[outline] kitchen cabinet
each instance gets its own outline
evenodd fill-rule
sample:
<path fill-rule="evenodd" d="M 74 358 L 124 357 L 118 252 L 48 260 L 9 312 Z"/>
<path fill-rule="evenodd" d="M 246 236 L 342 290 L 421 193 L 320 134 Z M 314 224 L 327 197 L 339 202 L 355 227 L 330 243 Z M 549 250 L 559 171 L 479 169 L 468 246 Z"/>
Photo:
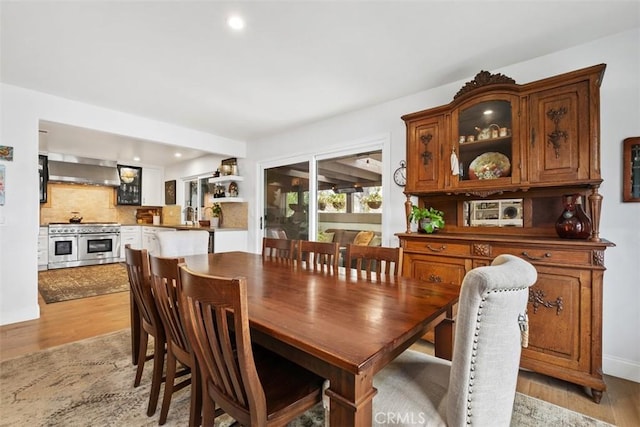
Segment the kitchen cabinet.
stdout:
<path fill-rule="evenodd" d="M 37 256 L 38 262 L 38 271 L 47 270 L 48 258 L 48 245 L 49 241 L 48 236 L 48 227 L 39 227 L 38 242 L 37 250 L 39 255 Z"/>
<path fill-rule="evenodd" d="M 434 234 L 412 233 L 409 221 L 405 233 L 397 233 L 403 251 L 403 274 L 429 282 L 445 282 L 459 284 L 470 269 L 489 264 L 499 254 L 511 254 L 529 261 L 537 270 L 539 278 L 528 294 L 529 346 L 522 351 L 521 367 L 578 384 L 591 389 L 593 400 L 599 402 L 606 387 L 602 374 L 602 296 L 605 249 L 614 245 L 598 235 L 602 197 L 598 192 L 601 182 L 599 128 L 599 88 L 606 65 L 602 64 L 521 85 L 505 75 L 482 72 L 460 89 L 450 104 L 402 116 L 407 128 L 407 177 L 405 209 L 408 217 L 415 199 L 420 207 L 431 207 L 444 211 L 445 227 Z M 554 225 L 563 211 L 563 195 L 577 195 L 591 219 L 592 230 L 587 239 L 559 238 Z"/>
<path fill-rule="evenodd" d="M 164 191 L 162 169 L 144 167 L 142 171 L 142 185 L 141 189 L 142 195 L 141 204 L 144 206 L 164 206 L 163 193 L 163 189 Z"/>
<path fill-rule="evenodd" d="M 217 229 L 214 233 L 214 252 L 217 253 L 237 251 L 247 252 L 247 235 L 249 233 L 245 230 L 231 230 Z"/>
<path fill-rule="evenodd" d="M 120 243 L 120 255 L 121 261 L 125 261 L 125 245 L 130 244 L 132 248 L 137 249 L 142 249 L 142 235 L 141 226 L 121 226 Z"/>

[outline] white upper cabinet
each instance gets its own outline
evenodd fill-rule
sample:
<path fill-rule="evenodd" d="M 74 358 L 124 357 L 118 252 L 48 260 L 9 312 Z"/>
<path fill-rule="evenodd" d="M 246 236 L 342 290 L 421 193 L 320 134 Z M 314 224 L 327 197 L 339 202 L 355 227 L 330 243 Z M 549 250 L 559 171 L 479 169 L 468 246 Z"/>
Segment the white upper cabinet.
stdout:
<path fill-rule="evenodd" d="M 141 190 L 142 194 L 142 199 L 141 201 L 143 206 L 164 206 L 163 195 L 163 184 L 162 182 L 163 174 L 161 169 L 144 167 L 142 173 L 142 186 Z"/>

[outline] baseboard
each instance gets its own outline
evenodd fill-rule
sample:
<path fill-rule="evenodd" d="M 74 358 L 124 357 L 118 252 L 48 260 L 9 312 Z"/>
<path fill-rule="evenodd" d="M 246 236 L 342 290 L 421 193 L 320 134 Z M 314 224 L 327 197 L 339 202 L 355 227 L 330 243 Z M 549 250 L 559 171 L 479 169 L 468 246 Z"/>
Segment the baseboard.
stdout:
<path fill-rule="evenodd" d="M 607 375 L 613 376 L 635 382 L 640 383 L 640 362 L 620 358 L 613 356 L 603 355 L 603 372 Z"/>
<path fill-rule="evenodd" d="M 30 320 L 36 319 L 40 317 L 40 308 L 38 304 L 33 305 L 28 308 L 23 308 L 19 310 L 7 311 L 3 311 L 0 314 L 0 326 Z"/>

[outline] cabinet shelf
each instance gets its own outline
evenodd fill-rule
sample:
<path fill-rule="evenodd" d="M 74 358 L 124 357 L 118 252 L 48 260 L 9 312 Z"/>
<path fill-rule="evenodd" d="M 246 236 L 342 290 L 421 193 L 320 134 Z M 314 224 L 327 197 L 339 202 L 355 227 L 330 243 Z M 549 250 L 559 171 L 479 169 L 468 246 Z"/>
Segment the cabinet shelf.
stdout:
<path fill-rule="evenodd" d="M 213 203 L 221 203 L 240 202 L 244 202 L 244 199 L 240 197 L 222 197 L 218 198 L 212 198 Z"/>
<path fill-rule="evenodd" d="M 495 143 L 504 142 L 511 142 L 512 135 L 509 135 L 504 137 L 492 138 L 480 140 L 476 140 L 472 142 L 464 142 L 459 143 L 460 147 L 466 147 L 471 146 L 475 147 L 482 146 L 482 147 L 495 145 Z"/>
<path fill-rule="evenodd" d="M 232 181 L 236 181 L 239 182 L 244 180 L 245 179 L 241 176 L 235 175 L 226 175 L 224 176 L 208 178 L 208 182 L 212 184 L 217 183 L 223 183 Z"/>

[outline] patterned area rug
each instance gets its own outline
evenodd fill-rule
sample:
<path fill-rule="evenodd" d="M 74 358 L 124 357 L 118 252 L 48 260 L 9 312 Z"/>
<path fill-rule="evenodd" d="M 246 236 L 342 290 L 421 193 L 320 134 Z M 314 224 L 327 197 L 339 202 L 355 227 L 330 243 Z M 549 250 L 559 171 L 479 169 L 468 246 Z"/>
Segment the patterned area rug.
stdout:
<path fill-rule="evenodd" d="M 155 416 L 147 417 L 146 412 L 150 383 L 151 363 L 147 361 L 141 386 L 133 388 L 135 368 L 131 363 L 129 330 L 123 330 L 114 333 L 61 346 L 5 361 L 0 364 L 0 414 L 0 426 L 119 426 L 157 426 L 162 395 Z M 603 427 L 611 425 L 555 405 L 517 393 L 511 426 L 542 426 Z M 189 406 L 189 386 L 173 396 L 166 426 L 170 427 L 187 425 Z M 321 427 L 324 421 L 324 412 L 320 405 L 291 423 L 289 427 Z M 228 427 L 234 421 L 224 414 L 216 419 L 216 427 Z"/>
<path fill-rule="evenodd" d="M 129 291 L 129 284 L 125 263 L 108 264 L 39 271 L 38 276 L 38 284 L 39 292 L 47 303 L 51 303 L 112 293 Z"/>

